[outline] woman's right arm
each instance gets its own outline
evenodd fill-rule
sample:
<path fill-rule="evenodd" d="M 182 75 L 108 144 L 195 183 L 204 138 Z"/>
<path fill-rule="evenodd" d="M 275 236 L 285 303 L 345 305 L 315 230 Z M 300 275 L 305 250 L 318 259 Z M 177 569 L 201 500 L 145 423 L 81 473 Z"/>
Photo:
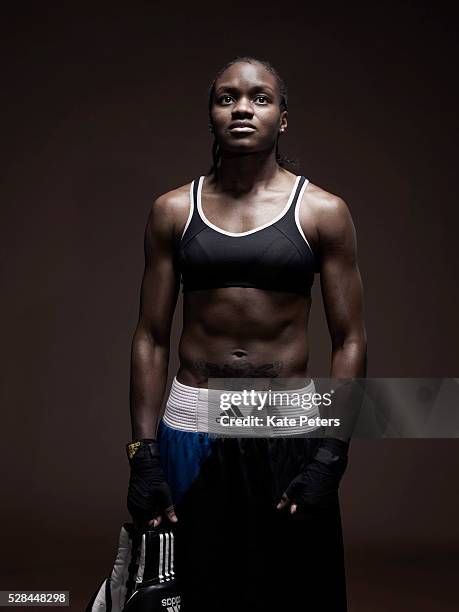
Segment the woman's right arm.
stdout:
<path fill-rule="evenodd" d="M 130 407 L 132 435 L 132 440 L 155 438 L 161 407 L 166 385 L 169 359 L 171 326 L 180 286 L 180 279 L 174 265 L 175 240 L 174 235 L 173 207 L 165 194 L 157 199 L 152 205 L 145 231 L 144 241 L 145 265 L 141 288 L 139 317 L 131 348 Z"/>

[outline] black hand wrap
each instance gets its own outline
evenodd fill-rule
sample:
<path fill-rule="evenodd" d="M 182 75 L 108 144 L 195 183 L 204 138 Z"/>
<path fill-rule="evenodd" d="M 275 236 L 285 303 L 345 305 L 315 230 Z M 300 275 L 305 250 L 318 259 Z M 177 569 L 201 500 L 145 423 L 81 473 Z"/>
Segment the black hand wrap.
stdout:
<path fill-rule="evenodd" d="M 302 473 L 292 480 L 285 492 L 291 502 L 296 503 L 300 512 L 316 508 L 321 509 L 330 507 L 337 502 L 337 493 L 340 481 L 347 467 L 349 443 L 335 438 L 324 438 L 317 449 L 312 460 L 306 465 Z"/>
<path fill-rule="evenodd" d="M 161 467 L 159 457 L 159 450 L 157 442 L 152 439 L 144 439 L 128 444 L 126 448 L 131 469 L 127 499 L 127 506 L 132 518 L 145 521 L 153 518 L 173 506 L 173 502 L 170 490 Z"/>

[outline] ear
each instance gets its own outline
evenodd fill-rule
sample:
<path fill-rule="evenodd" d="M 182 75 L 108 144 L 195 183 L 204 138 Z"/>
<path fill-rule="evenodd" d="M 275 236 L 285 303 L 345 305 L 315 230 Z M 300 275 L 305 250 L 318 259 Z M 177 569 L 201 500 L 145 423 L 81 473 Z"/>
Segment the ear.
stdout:
<path fill-rule="evenodd" d="M 280 117 L 279 131 L 284 134 L 287 129 L 288 121 L 288 111 L 282 111 Z"/>

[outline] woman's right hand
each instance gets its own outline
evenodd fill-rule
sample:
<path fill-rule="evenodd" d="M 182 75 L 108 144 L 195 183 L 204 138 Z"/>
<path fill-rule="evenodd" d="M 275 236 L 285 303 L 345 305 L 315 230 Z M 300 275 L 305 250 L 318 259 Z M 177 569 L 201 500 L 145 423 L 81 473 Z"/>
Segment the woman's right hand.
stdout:
<path fill-rule="evenodd" d="M 178 520 L 176 516 L 171 493 L 159 460 L 159 450 L 157 442 L 152 439 L 143 439 L 127 444 L 127 452 L 131 470 L 127 499 L 127 506 L 136 526 L 143 528 L 147 526 L 157 527 L 161 522 L 164 516 L 174 524 Z"/>
<path fill-rule="evenodd" d="M 165 510 L 164 513 L 168 519 L 169 520 L 175 524 L 178 520 L 176 515 L 174 506 L 171 506 L 171 508 Z M 148 521 L 147 525 L 150 527 L 155 527 L 159 526 L 162 520 L 162 515 L 158 514 L 156 517 Z"/>

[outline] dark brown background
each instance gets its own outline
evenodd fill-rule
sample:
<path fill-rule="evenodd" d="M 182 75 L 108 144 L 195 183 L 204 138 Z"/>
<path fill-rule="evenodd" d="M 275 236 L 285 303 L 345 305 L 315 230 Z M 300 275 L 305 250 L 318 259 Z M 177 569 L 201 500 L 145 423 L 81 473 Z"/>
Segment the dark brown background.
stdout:
<path fill-rule="evenodd" d="M 290 95 L 289 133 L 283 141 L 283 153 L 301 158 L 300 173 L 347 200 L 358 232 L 359 260 L 365 288 L 370 377 L 444 377 L 457 375 L 457 131 L 457 20 L 442 3 L 402 2 L 378 6 L 295 3 L 219 3 L 209 7 L 143 3 L 85 9 L 78 3 L 36 5 L 31 11 L 4 15 L 2 89 L 4 93 L 1 136 L 4 148 L 1 212 L 2 316 L 2 567 L 0 588 L 58 588 L 71 590 L 74 610 L 79 610 L 113 563 L 120 523 L 129 518 L 124 505 L 128 472 L 124 446 L 130 435 L 128 395 L 130 345 L 137 318 L 143 259 L 143 231 L 151 199 L 208 171 L 211 139 L 207 129 L 206 89 L 218 67 L 236 55 L 251 54 L 272 61 L 287 82 Z M 351 463 L 341 489 L 351 611 L 406 610 L 453 610 L 459 551 L 457 471 L 459 464 L 457 440 L 354 441 Z M 328 376 L 330 348 L 317 278 L 310 328 L 312 376 Z M 179 303 L 174 336 L 177 341 L 181 315 Z M 178 362 L 174 352 L 169 375 L 174 376 Z"/>

